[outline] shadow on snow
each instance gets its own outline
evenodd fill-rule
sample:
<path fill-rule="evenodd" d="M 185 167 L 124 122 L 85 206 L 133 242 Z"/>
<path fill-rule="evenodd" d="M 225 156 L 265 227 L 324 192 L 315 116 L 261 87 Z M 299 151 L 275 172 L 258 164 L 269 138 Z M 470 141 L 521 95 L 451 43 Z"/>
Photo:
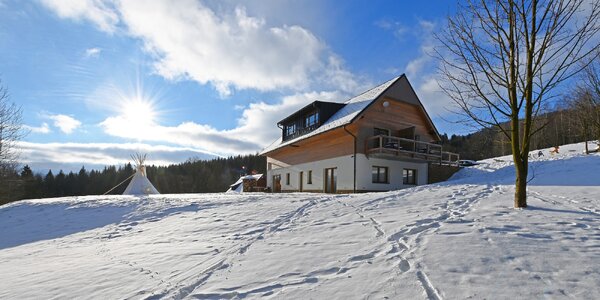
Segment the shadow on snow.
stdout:
<path fill-rule="evenodd" d="M 60 202 L 44 203 L 24 201 L 15 203 L 11 205 L 0 207 L 0 249 L 15 247 L 25 244 L 54 239 L 107 226 L 113 224 L 118 224 L 124 221 L 129 222 L 147 220 L 156 221 L 174 214 L 197 211 L 211 204 L 201 205 L 194 203 L 183 203 L 178 207 L 166 207 L 155 204 L 161 199 L 150 199 L 146 197 L 125 198 L 121 202 L 97 200 L 74 202 Z"/>

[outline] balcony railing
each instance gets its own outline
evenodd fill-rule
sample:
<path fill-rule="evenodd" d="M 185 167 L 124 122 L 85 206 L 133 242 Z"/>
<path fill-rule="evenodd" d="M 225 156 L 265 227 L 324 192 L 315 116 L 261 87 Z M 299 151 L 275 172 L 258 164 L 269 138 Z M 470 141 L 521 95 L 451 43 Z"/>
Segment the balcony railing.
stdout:
<path fill-rule="evenodd" d="M 293 133 L 289 135 L 285 135 L 283 138 L 283 141 L 287 141 L 293 139 L 311 132 L 319 127 L 319 125 L 318 123 L 306 127 L 300 128 L 299 128 Z"/>
<path fill-rule="evenodd" d="M 365 142 L 367 155 L 372 154 L 379 154 L 403 157 L 432 161 L 436 161 L 441 164 L 458 165 L 459 158 L 459 154 L 443 151 L 441 145 L 404 138 L 384 135 L 378 135 L 367 138 Z"/>

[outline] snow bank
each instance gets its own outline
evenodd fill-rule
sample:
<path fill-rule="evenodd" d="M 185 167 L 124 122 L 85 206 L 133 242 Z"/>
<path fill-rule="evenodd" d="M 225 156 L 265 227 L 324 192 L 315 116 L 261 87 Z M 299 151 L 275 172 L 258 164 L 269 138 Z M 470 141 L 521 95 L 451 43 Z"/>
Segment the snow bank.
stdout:
<path fill-rule="evenodd" d="M 487 160 L 480 165 L 463 169 L 449 182 L 392 192 L 354 195 L 294 194 L 225 194 L 77 197 L 23 201 L 0 207 L 0 299 L 74 298 L 275 298 L 378 298 L 402 299 L 525 298 L 596 298 L 600 293 L 600 179 L 600 155 L 582 155 L 583 144 L 563 146 L 559 155 L 532 158 L 533 176 L 529 191 L 529 209 L 512 209 L 513 172 L 509 156 Z"/>

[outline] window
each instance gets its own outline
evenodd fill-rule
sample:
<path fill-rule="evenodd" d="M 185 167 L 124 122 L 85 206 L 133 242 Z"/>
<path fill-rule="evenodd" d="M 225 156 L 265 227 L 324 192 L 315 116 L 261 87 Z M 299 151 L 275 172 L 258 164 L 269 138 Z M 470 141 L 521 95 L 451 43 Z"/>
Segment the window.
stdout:
<path fill-rule="evenodd" d="M 373 148 L 377 148 L 383 147 L 390 142 L 389 139 L 385 138 L 381 138 L 383 139 L 376 139 L 372 142 L 374 142 Z M 378 128 L 374 128 L 374 136 L 378 136 L 381 135 L 386 136 L 390 136 L 391 134 L 389 129 Z"/>
<path fill-rule="evenodd" d="M 310 170 L 308 171 L 307 184 L 312 184 L 312 170 Z"/>
<path fill-rule="evenodd" d="M 414 169 L 403 169 L 403 184 L 408 185 L 416 185 L 416 170 Z"/>
<path fill-rule="evenodd" d="M 318 117 L 319 115 L 317 111 L 306 116 L 305 121 L 305 127 L 309 127 L 318 123 Z"/>
<path fill-rule="evenodd" d="M 372 182 L 375 183 L 388 183 L 388 167 L 373 166 L 372 169 Z"/>
<path fill-rule="evenodd" d="M 287 173 L 286 176 L 286 185 L 290 185 L 290 173 Z"/>
<path fill-rule="evenodd" d="M 374 128 L 374 134 L 375 136 L 379 135 L 383 135 L 388 136 L 390 135 L 390 130 L 388 129 L 378 128 Z"/>
<path fill-rule="evenodd" d="M 294 134 L 296 131 L 296 124 L 290 124 L 292 125 L 287 125 L 286 128 L 286 136 L 290 136 Z"/>

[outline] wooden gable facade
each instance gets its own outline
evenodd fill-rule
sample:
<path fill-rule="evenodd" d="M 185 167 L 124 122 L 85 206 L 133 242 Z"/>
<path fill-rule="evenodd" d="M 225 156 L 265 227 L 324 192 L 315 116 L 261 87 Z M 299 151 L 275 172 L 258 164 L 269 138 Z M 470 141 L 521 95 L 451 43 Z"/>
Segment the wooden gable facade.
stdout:
<path fill-rule="evenodd" d="M 331 158 L 354 153 L 354 136 L 356 136 L 357 148 L 357 153 L 367 154 L 366 139 L 375 135 L 375 129 L 384 129 L 389 131 L 389 135 L 399 137 L 411 139 L 417 139 L 424 142 L 436 143 L 440 141 L 440 136 L 413 90 L 405 76 L 402 76 L 381 95 L 369 105 L 350 123 L 293 143 L 267 153 L 267 156 L 288 165 L 292 165 Z M 335 112 L 332 107 L 339 109 L 344 105 L 339 103 L 328 103 L 336 106 L 326 106 L 321 102 L 316 105 L 312 103 L 278 123 L 282 125 L 282 138 L 283 142 L 302 136 L 296 134 L 291 137 L 286 135 L 286 124 L 300 124 L 306 116 L 319 107 L 328 107 L 327 113 L 320 113 L 323 120 L 321 124 L 331 117 Z"/>

